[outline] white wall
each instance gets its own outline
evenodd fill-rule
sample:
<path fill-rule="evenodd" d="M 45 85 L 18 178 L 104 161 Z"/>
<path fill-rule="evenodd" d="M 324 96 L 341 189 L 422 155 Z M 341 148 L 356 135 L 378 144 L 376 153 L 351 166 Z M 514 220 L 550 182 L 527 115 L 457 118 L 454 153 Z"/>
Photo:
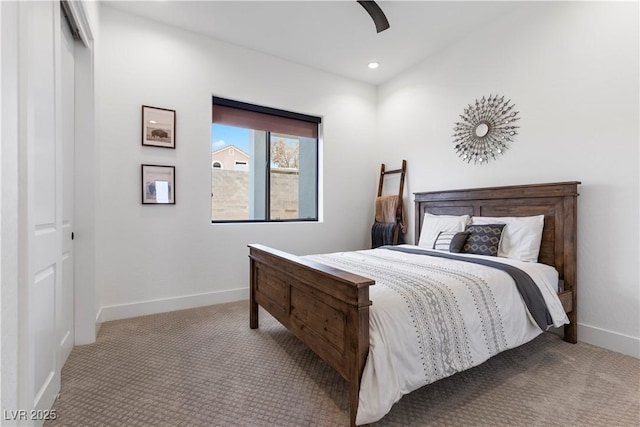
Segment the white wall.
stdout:
<path fill-rule="evenodd" d="M 140 18 L 103 6 L 100 12 L 100 46 L 96 70 L 96 113 L 99 189 L 96 195 L 96 296 L 104 320 L 178 308 L 248 298 L 248 243 L 261 243 L 300 254 L 364 248 L 368 246 L 377 174 L 370 152 L 375 135 L 375 88 L 370 86 Z M 322 221 L 318 223 L 210 224 L 210 150 L 211 98 L 212 94 L 239 100 L 323 117 L 322 168 Z M 176 206 L 140 205 L 140 167 L 142 163 L 176 165 Z M 140 146 L 142 104 L 177 110 L 176 150 Z"/>
<path fill-rule="evenodd" d="M 580 180 L 578 262 L 579 339 L 640 357 L 638 246 L 639 160 L 638 3 L 541 2 L 528 3 L 377 88 L 373 87 L 102 7 L 100 18 L 100 43 L 96 79 L 97 154 L 98 190 L 96 194 L 96 300 L 105 320 L 247 297 L 247 243 L 260 242 L 298 254 L 367 248 L 378 165 L 391 159 L 408 158 L 408 192 L 495 185 Z M 323 219 L 322 223 L 214 225 L 209 224 L 210 108 L 212 94 L 274 107 L 323 116 Z M 511 98 L 520 112 L 520 134 L 503 157 L 484 166 L 464 164 L 454 152 L 450 134 L 464 107 L 476 98 L 496 92 Z M 177 167 L 176 206 L 141 206 L 138 171 L 141 163 L 171 164 Z M 144 104 L 177 110 L 177 150 L 170 150 L 140 146 L 140 106 Z"/>
<path fill-rule="evenodd" d="M 639 171 L 639 78 L 638 3 L 541 2 L 527 4 L 379 87 L 378 98 L 379 131 L 377 156 L 380 161 L 400 153 L 408 162 L 408 192 L 501 185 L 579 180 L 578 245 L 578 299 L 579 339 L 640 357 L 640 290 L 638 265 Z M 520 134 L 503 157 L 482 166 L 464 163 L 457 156 L 451 143 L 454 124 L 466 105 L 483 96 L 496 93 L 510 97 L 520 112 Z"/>

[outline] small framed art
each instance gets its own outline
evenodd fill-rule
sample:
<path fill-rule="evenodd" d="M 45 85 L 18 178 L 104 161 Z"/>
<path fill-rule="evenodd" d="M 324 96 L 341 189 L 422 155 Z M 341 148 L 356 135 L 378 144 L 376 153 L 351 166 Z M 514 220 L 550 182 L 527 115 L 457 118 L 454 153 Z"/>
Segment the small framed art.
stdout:
<path fill-rule="evenodd" d="M 176 111 L 172 110 L 142 105 L 142 145 L 169 148 L 175 149 L 176 144 L 175 137 L 175 125 Z"/>
<path fill-rule="evenodd" d="M 175 204 L 175 166 L 149 165 L 141 164 L 141 191 L 143 204 Z"/>

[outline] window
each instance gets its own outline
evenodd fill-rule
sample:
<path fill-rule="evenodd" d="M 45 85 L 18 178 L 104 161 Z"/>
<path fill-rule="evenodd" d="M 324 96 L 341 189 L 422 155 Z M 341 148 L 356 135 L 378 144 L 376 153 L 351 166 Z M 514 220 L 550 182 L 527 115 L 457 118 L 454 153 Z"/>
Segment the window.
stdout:
<path fill-rule="evenodd" d="M 219 167 L 213 167 L 211 192 L 212 222 L 314 221 L 318 221 L 318 130 L 321 119 L 317 117 L 249 104 L 213 96 L 211 159 L 213 165 L 220 163 Z"/>

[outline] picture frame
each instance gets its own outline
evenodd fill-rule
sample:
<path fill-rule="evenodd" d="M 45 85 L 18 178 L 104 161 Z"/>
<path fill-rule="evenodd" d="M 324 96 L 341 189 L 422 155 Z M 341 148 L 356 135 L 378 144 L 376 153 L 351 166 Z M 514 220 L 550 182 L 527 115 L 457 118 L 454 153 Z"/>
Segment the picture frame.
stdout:
<path fill-rule="evenodd" d="M 141 190 L 142 204 L 175 204 L 175 166 L 141 164 Z"/>
<path fill-rule="evenodd" d="M 175 149 L 176 145 L 175 133 L 176 123 L 176 114 L 175 110 L 161 108 L 142 105 L 142 145 L 166 148 Z"/>

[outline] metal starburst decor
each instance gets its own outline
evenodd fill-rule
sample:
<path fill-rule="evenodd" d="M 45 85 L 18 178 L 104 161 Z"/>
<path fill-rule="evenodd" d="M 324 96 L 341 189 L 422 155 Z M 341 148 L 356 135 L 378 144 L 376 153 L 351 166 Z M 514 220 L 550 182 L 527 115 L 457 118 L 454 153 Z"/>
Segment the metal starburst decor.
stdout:
<path fill-rule="evenodd" d="M 464 110 L 464 114 L 460 116 L 463 121 L 455 123 L 453 138 L 456 151 L 463 161 L 472 162 L 476 164 L 483 164 L 488 162 L 490 158 L 496 160 L 496 155 L 503 154 L 508 147 L 506 143 L 513 142 L 513 138 L 517 133 L 518 126 L 512 124 L 519 119 L 517 111 L 512 111 L 515 105 L 510 104 L 511 100 L 504 101 L 504 97 L 497 95 L 489 95 L 488 99 L 484 97 L 475 100 L 475 105 L 470 104 Z"/>

